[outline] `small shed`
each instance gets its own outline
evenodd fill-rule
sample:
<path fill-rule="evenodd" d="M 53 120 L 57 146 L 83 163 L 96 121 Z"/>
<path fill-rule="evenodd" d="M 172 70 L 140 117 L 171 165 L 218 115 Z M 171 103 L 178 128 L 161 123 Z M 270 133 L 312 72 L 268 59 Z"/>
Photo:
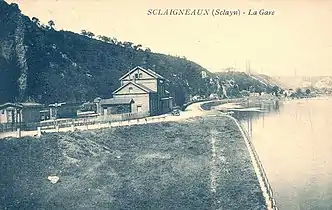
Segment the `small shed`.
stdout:
<path fill-rule="evenodd" d="M 22 121 L 22 110 L 23 106 L 19 104 L 15 103 L 6 103 L 1 105 L 0 106 L 0 122 L 1 124 L 6 123 L 10 123 L 14 124 L 19 123 Z"/>
<path fill-rule="evenodd" d="M 51 119 L 66 118 L 75 118 L 77 117 L 77 113 L 80 108 L 82 104 L 83 103 L 68 103 L 64 102 L 62 103 L 57 103 L 51 104 L 49 105 L 50 111 L 50 117 Z"/>
<path fill-rule="evenodd" d="M 43 110 L 44 106 L 45 105 L 37 103 L 31 102 L 27 102 L 23 103 L 19 103 L 22 105 L 22 122 L 28 122 L 26 123 L 33 122 L 39 122 L 41 118 L 41 113 L 39 113 Z"/>
<path fill-rule="evenodd" d="M 100 100 L 101 113 L 100 113 L 101 115 L 120 114 L 127 113 L 131 113 L 133 109 L 134 100 L 131 98 L 112 98 L 108 99 L 104 99 Z"/>

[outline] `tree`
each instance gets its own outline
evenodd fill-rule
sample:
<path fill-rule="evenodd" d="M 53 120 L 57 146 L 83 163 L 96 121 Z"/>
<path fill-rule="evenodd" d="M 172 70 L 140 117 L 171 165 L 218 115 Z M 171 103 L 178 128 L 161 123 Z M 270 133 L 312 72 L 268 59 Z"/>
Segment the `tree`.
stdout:
<path fill-rule="evenodd" d="M 40 26 L 40 20 L 38 18 L 34 17 L 31 18 L 33 19 L 31 19 L 33 23 L 34 23 L 38 26 Z"/>
<path fill-rule="evenodd" d="M 134 47 L 134 50 L 138 50 L 143 46 L 140 44 L 132 46 Z"/>
<path fill-rule="evenodd" d="M 277 96 L 278 96 L 279 91 L 279 87 L 275 85 L 276 86 L 273 86 L 272 91 L 276 97 Z"/>
<path fill-rule="evenodd" d="M 305 93 L 308 95 L 311 93 L 310 89 L 306 89 Z"/>
<path fill-rule="evenodd" d="M 94 37 L 95 35 L 95 34 L 89 31 L 88 30 L 86 35 L 90 38 Z"/>
<path fill-rule="evenodd" d="M 55 24 L 53 20 L 49 20 L 51 21 L 48 21 L 48 24 L 51 29 L 54 29 Z"/>
<path fill-rule="evenodd" d="M 111 40 L 112 39 L 106 36 L 99 35 L 97 36 L 98 38 L 99 39 L 105 42 L 110 42 Z"/>
<path fill-rule="evenodd" d="M 85 30 L 81 30 L 81 35 L 87 36 L 87 37 L 91 38 L 95 36 L 95 34 L 89 31 Z"/>
<path fill-rule="evenodd" d="M 14 3 L 12 3 L 9 5 L 13 8 L 14 8 L 15 11 L 21 12 L 21 10 L 19 8 L 18 4 Z"/>
<path fill-rule="evenodd" d="M 128 48 L 132 48 L 133 50 L 133 43 L 131 42 L 125 41 L 124 43 L 123 41 L 124 47 Z"/>
<path fill-rule="evenodd" d="M 302 90 L 299 88 L 297 88 L 296 91 L 296 95 L 297 97 L 301 97 L 302 95 Z"/>
<path fill-rule="evenodd" d="M 81 30 L 81 35 L 87 36 L 87 31 L 85 30 Z"/>
<path fill-rule="evenodd" d="M 110 42 L 114 44 L 119 44 L 119 41 L 115 38 L 110 38 Z"/>

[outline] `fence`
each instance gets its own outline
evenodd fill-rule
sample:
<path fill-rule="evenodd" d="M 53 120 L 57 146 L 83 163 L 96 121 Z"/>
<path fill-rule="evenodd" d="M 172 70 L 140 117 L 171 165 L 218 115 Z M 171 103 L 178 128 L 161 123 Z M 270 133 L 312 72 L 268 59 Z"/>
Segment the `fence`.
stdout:
<path fill-rule="evenodd" d="M 246 136 L 246 137 L 248 140 L 249 145 L 254 155 L 256 161 L 258 165 L 259 170 L 261 175 L 270 200 L 271 204 L 273 210 L 278 210 L 275 199 L 273 197 L 273 193 L 271 185 L 268 180 L 267 177 L 265 170 L 261 161 L 260 160 L 258 155 L 251 141 L 251 140 L 250 136 L 248 132 L 240 122 L 238 122 L 238 123 Z"/>
<path fill-rule="evenodd" d="M 0 126 L 0 132 L 8 132 L 15 131 L 17 129 L 18 125 L 11 123 L 1 123 Z"/>
<path fill-rule="evenodd" d="M 110 115 L 106 115 L 97 117 L 97 121 L 100 122 L 111 122 L 124 121 L 129 120 L 142 118 L 150 116 L 150 113 L 148 112 L 140 112 L 138 113 L 128 113 L 122 114 Z"/>
<path fill-rule="evenodd" d="M 43 130 L 71 127 L 73 126 L 75 127 L 79 126 L 92 125 L 100 123 L 115 122 L 130 120 L 148 117 L 150 115 L 149 112 L 143 112 L 141 113 L 128 113 L 111 115 L 99 116 L 82 117 L 78 118 L 68 119 L 62 119 L 50 120 L 38 122 L 24 123 L 16 124 L 8 123 L 4 123 L 0 124 L 0 132 L 10 132 L 17 131 L 18 128 L 22 131 L 28 131 L 37 130 L 38 126 Z"/>
<path fill-rule="evenodd" d="M 144 112 L 142 113 L 129 113 L 119 114 L 109 115 L 99 116 L 85 117 L 73 119 L 63 119 L 51 121 L 44 122 L 40 122 L 40 126 L 43 130 L 50 129 L 70 127 L 75 126 L 73 127 L 88 125 L 93 125 L 101 123 L 114 122 L 124 121 L 129 120 L 137 119 L 146 117 L 150 116 L 148 112 Z"/>
<path fill-rule="evenodd" d="M 28 131 L 35 130 L 40 126 L 40 123 L 38 122 L 32 122 L 30 123 L 0 123 L 0 133 L 3 132 L 11 132 L 16 131 L 19 127 L 22 130 Z"/>

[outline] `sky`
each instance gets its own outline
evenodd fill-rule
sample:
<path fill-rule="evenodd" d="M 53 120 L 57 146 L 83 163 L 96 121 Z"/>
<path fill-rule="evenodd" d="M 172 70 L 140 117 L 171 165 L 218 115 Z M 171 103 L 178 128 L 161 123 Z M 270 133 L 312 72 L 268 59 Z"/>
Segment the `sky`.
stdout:
<path fill-rule="evenodd" d="M 306 0 L 233 0 L 141 0 L 137 1 L 129 0 L 4 0 L 9 3 L 17 3 L 24 14 L 30 17 L 38 17 L 43 24 L 53 19 L 57 30 L 61 29 L 79 32 L 83 29 L 90 31 L 97 35 L 103 35 L 116 38 L 121 41 L 128 41 L 148 47 L 154 52 L 183 56 L 199 64 L 212 72 L 217 72 L 229 67 L 245 70 L 247 61 L 250 61 L 250 66 L 252 71 L 273 76 L 321 76 L 332 75 L 332 29 L 331 25 L 332 15 L 332 1 L 326 0 L 318 0 L 314 1 Z M 179 15 L 148 15 L 148 9 L 159 9 L 163 11 L 169 9 L 208 9 L 210 14 L 193 16 Z M 236 10 L 241 11 L 239 16 L 212 15 L 212 11 L 217 9 Z M 274 15 L 267 16 L 259 15 L 248 15 L 249 9 L 256 10 L 274 11 Z"/>

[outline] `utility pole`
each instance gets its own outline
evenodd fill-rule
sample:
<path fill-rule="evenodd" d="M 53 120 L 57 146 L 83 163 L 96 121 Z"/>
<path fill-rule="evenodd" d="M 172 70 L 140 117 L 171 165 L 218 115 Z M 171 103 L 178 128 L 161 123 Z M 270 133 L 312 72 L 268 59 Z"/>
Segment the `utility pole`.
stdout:
<path fill-rule="evenodd" d="M 248 64 L 249 69 L 248 72 L 249 70 L 249 75 L 251 75 L 251 70 L 250 61 L 249 59 Z"/>
<path fill-rule="evenodd" d="M 247 60 L 246 63 L 246 73 L 249 75 L 251 75 L 250 62 L 250 60 Z"/>
<path fill-rule="evenodd" d="M 248 74 L 248 60 L 246 60 L 245 72 Z"/>

